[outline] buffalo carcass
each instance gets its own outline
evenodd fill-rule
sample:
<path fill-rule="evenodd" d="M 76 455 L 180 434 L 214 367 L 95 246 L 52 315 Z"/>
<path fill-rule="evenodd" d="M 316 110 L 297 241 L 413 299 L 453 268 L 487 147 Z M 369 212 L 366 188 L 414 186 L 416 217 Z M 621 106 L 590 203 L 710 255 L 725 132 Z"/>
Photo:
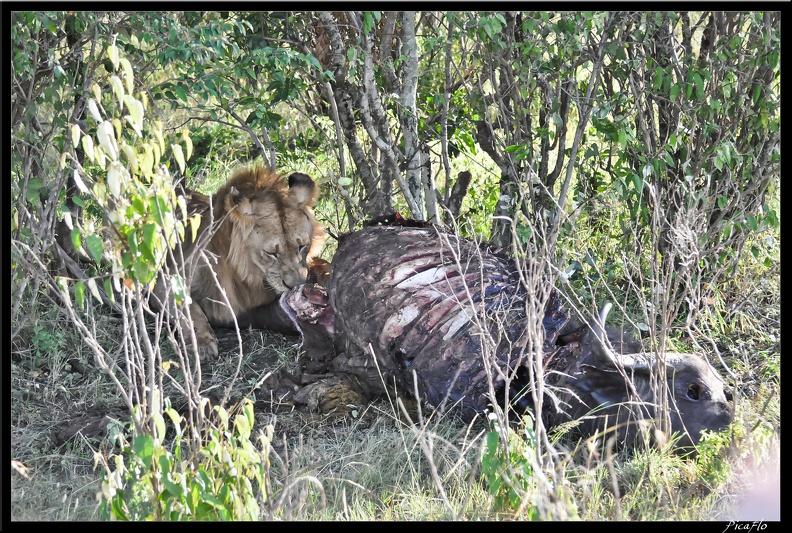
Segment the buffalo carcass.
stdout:
<path fill-rule="evenodd" d="M 418 397 L 433 408 L 453 409 L 467 421 L 488 409 L 493 398 L 490 387 L 492 381 L 495 400 L 501 402 L 505 396 L 504 372 L 511 376 L 509 395 L 515 410 L 532 408 L 528 363 L 524 354 L 530 325 L 525 312 L 528 295 L 521 282 L 513 259 L 426 223 L 406 223 L 404 218 L 396 225 L 374 225 L 341 237 L 325 287 L 310 283 L 283 294 L 280 304 L 303 335 L 307 372 L 317 376 L 332 372 L 336 381 L 360 390 L 365 396 L 382 392 L 386 384 Z M 606 305 L 598 318 L 587 324 L 572 320 L 552 290 L 542 320 L 545 336 L 543 351 L 547 397 L 543 404 L 543 417 L 549 427 L 578 419 L 581 432 L 589 436 L 606 428 L 616 428 L 618 439 L 624 444 L 635 439 L 637 421 L 657 418 L 650 376 L 659 370 L 656 354 L 642 352 L 639 342 L 625 337 L 616 328 L 602 328 L 611 305 Z M 670 428 L 681 435 L 681 447 L 698 442 L 701 430 L 719 430 L 729 425 L 731 413 L 721 378 L 703 358 L 694 354 L 667 353 L 663 359 L 670 394 Z"/>

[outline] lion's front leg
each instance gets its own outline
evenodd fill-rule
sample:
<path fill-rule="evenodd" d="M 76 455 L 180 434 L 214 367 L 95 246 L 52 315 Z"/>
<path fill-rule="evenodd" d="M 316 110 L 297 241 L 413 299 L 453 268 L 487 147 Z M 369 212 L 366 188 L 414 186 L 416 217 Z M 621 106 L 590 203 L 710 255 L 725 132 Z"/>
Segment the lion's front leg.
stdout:
<path fill-rule="evenodd" d="M 203 361 L 208 357 L 215 358 L 218 356 L 218 342 L 215 334 L 204 311 L 197 303 L 193 302 L 189 307 L 190 315 L 192 319 L 192 329 L 185 315 L 182 318 L 182 327 L 183 331 L 191 331 L 194 333 L 200 359 Z"/>

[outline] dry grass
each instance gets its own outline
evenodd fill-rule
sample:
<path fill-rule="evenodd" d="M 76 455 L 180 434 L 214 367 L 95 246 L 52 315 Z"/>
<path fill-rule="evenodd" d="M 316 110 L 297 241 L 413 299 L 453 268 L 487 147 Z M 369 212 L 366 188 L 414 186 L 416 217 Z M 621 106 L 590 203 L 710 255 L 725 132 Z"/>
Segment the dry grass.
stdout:
<path fill-rule="evenodd" d="M 247 397 L 255 401 L 257 426 L 275 426 L 272 478 L 277 489 L 294 482 L 275 518 L 286 520 L 482 520 L 530 518 L 530 509 L 514 510 L 495 507 L 493 497 L 479 473 L 486 425 L 482 419 L 468 426 L 447 416 L 419 418 L 414 408 L 408 411 L 410 423 L 394 398 L 377 400 L 341 416 L 305 413 L 274 396 L 266 376 L 278 367 L 294 372 L 300 352 L 297 339 L 264 332 L 245 331 L 243 357 L 238 357 L 234 333 L 221 359 L 203 369 L 203 388 L 215 404 L 228 392 L 230 405 Z M 561 432 L 549 436 L 559 454 L 549 520 L 695 520 L 771 519 L 778 516 L 779 505 L 774 505 L 780 461 L 780 371 L 779 272 L 748 261 L 739 278 L 721 287 L 699 324 L 730 365 L 738 394 L 734 442 L 712 451 L 709 463 L 681 457 L 662 449 L 609 453 L 603 441 L 589 445 Z M 96 501 L 101 471 L 92 469 L 94 452 L 116 452 L 111 437 L 77 437 L 58 447 L 52 442 L 52 429 L 82 413 L 109 413 L 122 422 L 125 415 L 121 399 L 106 375 L 94 366 L 91 351 L 54 307 L 41 297 L 12 329 L 19 330 L 12 343 L 11 388 L 11 456 L 18 463 L 11 476 L 11 520 L 16 521 L 57 520 L 97 520 Z M 112 354 L 119 344 L 117 320 L 97 314 L 96 335 Z M 308 478 L 317 480 L 322 486 L 302 481 Z M 72 360 L 84 368 L 78 373 Z"/>

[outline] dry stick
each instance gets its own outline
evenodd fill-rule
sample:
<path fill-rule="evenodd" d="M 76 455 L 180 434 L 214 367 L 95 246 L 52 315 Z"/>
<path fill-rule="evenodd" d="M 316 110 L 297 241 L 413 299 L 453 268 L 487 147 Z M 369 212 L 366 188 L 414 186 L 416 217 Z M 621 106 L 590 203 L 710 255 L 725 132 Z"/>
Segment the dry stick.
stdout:
<path fill-rule="evenodd" d="M 201 250 L 200 255 L 208 267 L 214 281 L 220 290 L 222 301 L 216 303 L 224 303 L 232 313 L 234 326 L 239 346 L 239 354 L 237 360 L 237 365 L 233 376 L 225 390 L 221 403 L 221 405 L 225 405 L 231 394 L 233 386 L 237 379 L 241 370 L 241 365 L 243 357 L 243 343 L 236 316 L 231 305 L 226 292 L 218 280 L 215 270 L 213 269 L 205 252 Z M 213 389 L 215 387 L 209 387 L 205 392 Z"/>
<path fill-rule="evenodd" d="M 587 127 L 589 116 L 592 110 L 591 100 L 593 95 L 600 82 L 600 78 L 599 74 L 603 64 L 603 58 L 606 41 L 606 36 L 615 16 L 612 12 L 605 22 L 600 44 L 589 81 L 583 105 L 578 102 L 580 120 L 576 129 L 575 135 L 571 149 L 565 179 L 559 195 L 558 205 L 563 207 L 570 187 L 573 172 L 583 134 Z M 552 220 L 551 228 L 557 228 L 562 210 L 559 208 Z"/>
<path fill-rule="evenodd" d="M 346 177 L 345 161 L 343 137 L 342 127 L 341 127 L 337 103 L 335 97 L 331 84 L 328 82 L 324 82 L 323 86 L 327 94 L 326 95 L 330 103 L 331 108 L 331 112 L 336 134 L 336 142 L 338 150 L 339 170 L 341 176 Z"/>
<path fill-rule="evenodd" d="M 615 436 L 608 439 L 606 446 L 606 465 L 607 465 L 611 481 L 614 496 L 616 511 L 616 520 L 621 520 L 620 494 L 615 469 L 613 463 L 614 459 L 612 453 L 612 449 L 615 442 Z"/>
<path fill-rule="evenodd" d="M 71 301 L 68 295 L 64 293 L 51 277 L 48 281 L 50 288 L 60 296 L 63 304 L 65 305 L 72 323 L 83 333 L 83 339 L 90 347 L 94 353 L 96 360 L 99 365 L 110 377 L 118 389 L 131 414 L 133 411 L 133 404 L 122 383 L 110 369 L 105 360 L 106 353 L 103 347 L 97 342 L 95 337 L 80 318 L 76 314 L 71 304 Z M 17 245 L 26 248 L 43 272 L 47 271 L 46 267 L 42 264 L 40 260 L 26 244 L 17 241 Z"/>
<path fill-rule="evenodd" d="M 406 180 L 408 187 L 415 183 L 416 188 L 410 192 L 414 194 L 414 199 L 420 211 L 413 213 L 419 218 L 424 219 L 425 213 L 416 195 L 420 194 L 421 173 L 420 146 L 419 142 L 416 100 L 418 77 L 418 61 L 416 49 L 417 45 L 415 33 L 415 11 L 404 11 L 402 15 L 402 39 L 403 53 L 406 57 L 401 95 L 400 122 L 403 128 L 404 149 L 406 168 Z M 430 197 L 428 190 L 424 196 Z M 426 216 L 427 221 L 432 217 Z"/>
<path fill-rule="evenodd" d="M 262 143 L 254 131 L 250 127 L 243 118 L 236 113 L 233 109 L 226 110 L 241 126 L 237 126 L 242 129 L 249 134 L 259 150 L 262 157 L 266 162 L 267 150 Z"/>
<path fill-rule="evenodd" d="M 361 97 L 361 111 L 360 115 L 361 121 L 370 138 L 383 153 L 404 196 L 411 213 L 417 218 L 422 218 L 423 211 L 411 191 L 406 181 L 402 177 L 398 167 L 399 161 L 405 161 L 405 156 L 394 145 L 390 139 L 382 139 L 373 126 L 371 110 L 382 120 L 386 120 L 387 115 L 382 107 L 382 103 L 376 90 L 371 44 L 370 40 L 364 33 L 363 38 L 364 65 L 363 72 L 363 93 Z M 369 102 L 373 109 L 370 110 Z"/>
<path fill-rule="evenodd" d="M 446 40 L 445 75 L 443 82 L 443 108 L 440 112 L 440 151 L 443 161 L 443 166 L 446 174 L 445 189 L 443 197 L 443 204 L 448 206 L 451 195 L 451 164 L 448 158 L 448 102 L 450 95 L 448 85 L 451 75 L 451 36 L 454 30 L 454 17 L 449 13 L 446 17 L 448 21 L 448 36 Z"/>

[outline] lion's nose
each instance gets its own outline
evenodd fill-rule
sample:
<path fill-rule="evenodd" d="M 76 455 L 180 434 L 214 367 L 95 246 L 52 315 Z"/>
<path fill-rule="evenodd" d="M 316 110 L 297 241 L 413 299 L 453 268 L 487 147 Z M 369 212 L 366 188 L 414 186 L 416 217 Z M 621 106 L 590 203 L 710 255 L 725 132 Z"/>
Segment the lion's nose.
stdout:
<path fill-rule="evenodd" d="M 285 276 L 282 280 L 287 289 L 291 289 L 296 286 L 305 283 L 307 279 L 307 269 L 302 268 L 298 272 L 288 276 Z"/>

